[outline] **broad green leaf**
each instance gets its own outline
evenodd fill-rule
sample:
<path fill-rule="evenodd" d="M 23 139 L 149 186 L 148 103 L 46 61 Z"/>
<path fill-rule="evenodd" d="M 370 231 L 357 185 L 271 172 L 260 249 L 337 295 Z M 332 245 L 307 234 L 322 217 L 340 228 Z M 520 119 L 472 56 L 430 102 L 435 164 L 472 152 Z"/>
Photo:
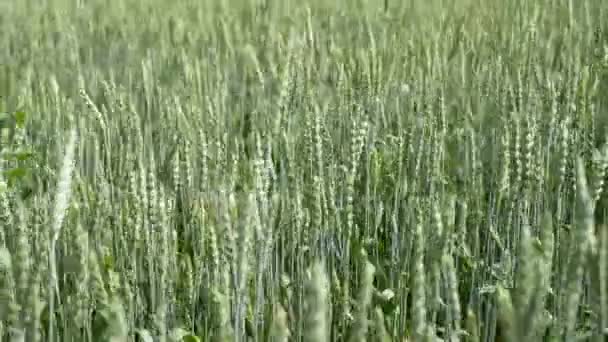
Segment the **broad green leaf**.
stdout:
<path fill-rule="evenodd" d="M 398 302 L 395 297 L 395 293 L 390 289 L 386 289 L 382 292 L 374 291 L 374 306 L 380 307 L 384 315 L 389 315 L 394 313 L 397 308 Z"/>
<path fill-rule="evenodd" d="M 27 169 L 23 167 L 19 167 L 10 169 L 4 171 L 4 176 L 9 182 L 9 184 L 12 184 L 15 180 L 26 176 L 27 172 Z"/>
<path fill-rule="evenodd" d="M 15 153 L 15 156 L 16 160 L 21 161 L 25 161 L 30 159 L 34 156 L 34 152 L 30 150 L 25 149 Z"/>
<path fill-rule="evenodd" d="M 112 255 L 111 255 L 108 254 L 103 257 L 103 264 L 106 270 L 110 270 L 114 268 L 114 260 Z"/>
<path fill-rule="evenodd" d="M 187 334 L 183 336 L 182 337 L 182 341 L 185 342 L 199 342 L 201 341 L 199 337 L 195 335 L 191 334 Z"/>
<path fill-rule="evenodd" d="M 11 151 L 4 153 L 2 157 L 8 160 L 21 161 L 25 161 L 32 158 L 34 156 L 34 152 L 28 149 L 20 149 L 22 150 L 15 151 Z"/>
<path fill-rule="evenodd" d="M 14 116 L 16 123 L 17 127 L 22 128 L 25 126 L 27 115 L 25 112 L 21 111 L 16 111 L 18 112 L 15 112 Z"/>

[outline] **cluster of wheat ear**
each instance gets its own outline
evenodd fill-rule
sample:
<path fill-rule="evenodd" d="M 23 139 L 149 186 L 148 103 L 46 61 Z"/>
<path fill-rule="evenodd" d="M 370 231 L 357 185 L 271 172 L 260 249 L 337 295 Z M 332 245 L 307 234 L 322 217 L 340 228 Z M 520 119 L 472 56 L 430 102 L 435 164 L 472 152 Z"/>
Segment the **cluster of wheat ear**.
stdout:
<path fill-rule="evenodd" d="M 0 113 L 0 158 L 0 340 L 5 341 L 160 341 L 472 341 L 604 341 L 608 336 L 608 195 L 604 192 L 608 166 L 608 23 L 608 9 L 601 0 L 559 1 L 555 0 L 299 1 L 184 1 L 24 0 L 0 6 Z"/>

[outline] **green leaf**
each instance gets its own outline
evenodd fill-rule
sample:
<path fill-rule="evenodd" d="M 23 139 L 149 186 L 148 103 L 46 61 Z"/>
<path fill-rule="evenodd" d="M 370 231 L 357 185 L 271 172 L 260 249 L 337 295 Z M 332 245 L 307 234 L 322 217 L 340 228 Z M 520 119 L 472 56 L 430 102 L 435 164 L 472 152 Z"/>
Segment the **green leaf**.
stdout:
<path fill-rule="evenodd" d="M 17 151 L 15 154 L 15 159 L 18 161 L 25 161 L 30 159 L 34 156 L 34 152 L 30 150 L 24 149 L 25 150 Z"/>
<path fill-rule="evenodd" d="M 182 337 L 182 341 L 185 342 L 199 342 L 201 341 L 199 337 L 195 335 L 191 334 L 187 334 L 183 336 Z"/>
<path fill-rule="evenodd" d="M 374 300 L 374 305 L 380 308 L 383 314 L 388 315 L 393 314 L 397 308 L 398 304 L 398 300 L 396 300 L 396 296 L 394 292 L 390 289 L 386 289 L 381 292 L 376 290 L 374 291 L 373 302 Z"/>
<path fill-rule="evenodd" d="M 109 255 L 104 255 L 103 260 L 103 265 L 105 269 L 106 270 L 112 270 L 114 267 L 114 260 L 113 256 L 108 254 Z"/>
<path fill-rule="evenodd" d="M 25 125 L 27 117 L 27 115 L 25 112 L 21 111 L 18 111 L 14 113 L 14 117 L 18 128 L 23 128 Z"/>
<path fill-rule="evenodd" d="M 22 167 L 18 167 L 16 168 L 9 169 L 2 172 L 4 173 L 4 177 L 8 180 L 9 184 L 13 184 L 16 180 L 25 177 L 27 174 L 27 169 Z"/>
<path fill-rule="evenodd" d="M 21 161 L 25 161 L 30 159 L 34 156 L 34 152 L 28 149 L 21 149 L 23 150 L 16 151 L 12 151 L 6 152 L 3 156 L 6 160 Z"/>

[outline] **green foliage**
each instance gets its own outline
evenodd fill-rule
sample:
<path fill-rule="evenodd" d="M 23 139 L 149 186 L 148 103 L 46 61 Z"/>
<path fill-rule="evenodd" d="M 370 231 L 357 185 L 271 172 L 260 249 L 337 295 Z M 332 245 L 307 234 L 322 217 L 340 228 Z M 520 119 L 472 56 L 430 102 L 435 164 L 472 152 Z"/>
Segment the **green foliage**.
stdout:
<path fill-rule="evenodd" d="M 605 340 L 608 324 L 607 236 L 608 110 L 608 12 L 601 0 L 563 1 L 436 0 L 424 1 L 232 1 L 229 6 L 219 1 L 53 1 L 44 7 L 29 0 L 0 5 L 0 93 L 2 104 L 0 118 L 0 339 L 21 338 L 27 341 L 346 341 L 434 340 L 459 341 Z"/>
<path fill-rule="evenodd" d="M 33 168 L 36 156 L 35 151 L 18 140 L 25 130 L 27 121 L 27 114 L 22 111 L 17 111 L 11 114 L 5 113 L 0 113 L 0 170 L 2 173 L 2 177 L 7 183 L 10 190 L 17 189 L 24 199 L 30 196 L 34 188 Z"/>

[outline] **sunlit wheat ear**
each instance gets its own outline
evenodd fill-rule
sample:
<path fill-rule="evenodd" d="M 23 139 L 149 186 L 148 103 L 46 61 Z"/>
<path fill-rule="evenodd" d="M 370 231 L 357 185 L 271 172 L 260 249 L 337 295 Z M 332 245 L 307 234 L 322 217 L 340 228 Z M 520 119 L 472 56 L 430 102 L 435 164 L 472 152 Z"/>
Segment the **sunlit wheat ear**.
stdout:
<path fill-rule="evenodd" d="M 502 334 L 505 341 L 512 342 L 520 341 L 519 336 L 519 332 L 517 324 L 516 310 L 513 306 L 513 303 L 509 291 L 499 285 L 496 290 L 496 299 L 499 313 L 498 318 L 498 323 L 501 327 Z"/>
<path fill-rule="evenodd" d="M 329 287 L 328 278 L 321 262 L 316 262 L 310 271 L 309 277 L 306 281 L 305 290 L 305 304 L 304 331 L 303 341 L 307 342 L 329 342 L 328 310 L 329 300 Z"/>
<path fill-rule="evenodd" d="M 527 306 L 531 295 L 534 289 L 530 286 L 534 283 L 535 274 L 533 264 L 534 263 L 531 245 L 530 227 L 524 224 L 521 228 L 517 264 L 517 268 L 515 276 L 517 290 L 514 298 L 514 305 L 516 310 L 523 310 L 523 308 Z M 521 322 L 525 324 L 529 322 Z"/>
<path fill-rule="evenodd" d="M 53 222 L 52 226 L 53 230 L 53 240 L 56 241 L 58 239 L 65 215 L 70 202 L 72 175 L 74 168 L 74 159 L 77 142 L 77 134 L 75 130 L 71 130 L 68 142 L 66 146 L 65 153 L 62 164 L 55 196 L 55 207 L 53 213 Z"/>
<path fill-rule="evenodd" d="M 453 335 L 458 336 L 461 332 L 461 311 L 460 300 L 458 292 L 458 280 L 454 264 L 453 257 L 446 253 L 442 258 L 442 265 L 444 269 L 444 274 L 447 299 L 449 323 L 453 324 Z"/>
<path fill-rule="evenodd" d="M 593 150 L 593 155 L 594 175 L 592 187 L 592 194 L 594 207 L 599 200 L 604 190 L 604 186 L 606 174 L 606 172 L 608 169 L 608 135 L 603 145 L 600 149 Z"/>
<path fill-rule="evenodd" d="M 0 248 L 0 320 L 3 324 L 5 329 L 10 328 L 19 322 L 20 307 L 16 301 L 15 294 L 15 282 L 13 274 L 12 258 L 8 249 L 4 248 Z"/>
<path fill-rule="evenodd" d="M 41 275 L 39 270 L 35 270 L 30 282 L 29 296 L 25 302 L 27 315 L 26 320 L 27 325 L 26 330 L 28 341 L 35 342 L 41 341 L 41 336 L 40 315 L 43 308 L 43 304 L 40 297 L 40 290 L 42 282 Z"/>
<path fill-rule="evenodd" d="M 537 320 L 534 333 L 538 334 L 545 330 L 550 325 L 551 321 L 550 313 L 544 309 L 548 296 L 553 294 L 552 274 L 554 266 L 553 263 L 555 242 L 552 213 L 546 212 L 541 219 L 540 236 L 537 241 L 536 247 L 541 249 L 538 258 L 537 264 L 538 280 L 534 305 L 534 309 L 538 314 Z"/>
<path fill-rule="evenodd" d="M 364 267 L 361 279 L 361 283 L 357 303 L 357 310 L 350 338 L 350 342 L 361 342 L 366 341 L 367 338 L 369 322 L 368 317 L 368 313 L 372 298 L 373 287 L 373 283 L 375 268 L 365 257 Z"/>
<path fill-rule="evenodd" d="M 86 326 L 88 317 L 88 307 L 90 299 L 89 285 L 90 283 L 90 271 L 88 266 L 89 246 L 89 236 L 80 223 L 75 226 L 76 253 L 78 260 L 78 270 L 77 274 L 78 284 L 75 291 L 76 315 L 72 318 L 82 326 Z"/>
<path fill-rule="evenodd" d="M 29 291 L 31 275 L 33 268 L 31 250 L 31 241 L 29 241 L 28 232 L 29 228 L 26 226 L 25 217 L 25 208 L 21 207 L 19 209 L 19 223 L 15 230 L 16 230 L 15 234 L 17 238 L 15 251 L 13 253 L 13 266 L 15 270 L 14 278 L 16 282 L 16 298 L 18 303 L 22 305 L 27 302 L 30 296 Z M 23 308 L 24 313 L 28 308 Z"/>
<path fill-rule="evenodd" d="M 229 267 L 225 267 L 220 270 L 218 275 L 220 279 L 217 280 L 212 289 L 213 313 L 212 319 L 214 320 L 215 326 L 215 333 L 218 337 L 220 341 L 228 341 L 234 339 L 234 330 L 231 321 L 231 304 L 227 289 L 229 282 Z M 221 288 L 218 284 L 224 284 Z"/>
<path fill-rule="evenodd" d="M 3 178 L 3 169 L 0 164 L 0 246 L 6 246 L 6 232 L 13 224 L 13 215 L 11 210 L 8 192 L 8 185 Z"/>
<path fill-rule="evenodd" d="M 477 342 L 481 341 L 480 337 L 479 336 L 479 327 L 477 318 L 473 311 L 469 309 L 467 312 L 466 323 L 465 321 L 467 336 L 466 341 L 473 342 Z"/>
<path fill-rule="evenodd" d="M 59 180 L 55 196 L 55 206 L 53 211 L 52 234 L 49 246 L 49 263 L 50 267 L 48 288 L 49 302 L 49 317 L 48 336 L 51 340 L 55 336 L 53 331 L 54 327 L 53 317 L 55 297 L 55 292 L 58 287 L 57 282 L 57 275 L 55 255 L 56 243 L 59 238 L 65 215 L 70 202 L 72 175 L 74 168 L 74 159 L 77 141 L 77 132 L 73 129 L 70 133 L 69 139 L 66 147 L 61 170 L 59 176 Z"/>
<path fill-rule="evenodd" d="M 564 286 L 566 305 L 565 312 L 562 313 L 563 317 L 562 328 L 568 339 L 572 339 L 577 334 L 576 329 L 579 320 L 578 315 L 584 288 L 582 283 L 585 272 L 590 256 L 595 255 L 596 250 L 595 229 L 592 200 L 589 190 L 583 162 L 581 158 L 577 156 L 576 161 L 577 180 L 576 185 L 577 193 L 575 231 L 572 233 L 567 272 Z"/>
<path fill-rule="evenodd" d="M 251 226 L 257 215 L 257 209 L 255 194 L 250 193 L 244 198 L 240 198 L 240 209 L 245 211 L 244 218 L 238 224 L 238 236 L 235 265 L 236 265 L 235 276 L 235 281 L 233 285 L 235 289 L 235 296 L 234 300 L 236 309 L 234 314 L 235 318 L 235 333 L 238 338 L 244 333 L 244 326 L 247 304 L 247 283 L 250 273 L 250 263 L 249 258 L 252 241 L 252 232 L 253 228 Z"/>
<path fill-rule="evenodd" d="M 128 337 L 129 333 L 124 308 L 119 299 L 114 296 L 109 303 L 103 303 L 99 306 L 100 314 L 105 319 L 105 329 L 102 333 L 101 337 L 110 342 L 125 342 L 129 341 Z M 159 339 L 163 342 L 163 336 Z"/>
<path fill-rule="evenodd" d="M 600 328 L 604 330 L 604 333 L 608 333 L 608 227 L 604 224 L 599 228 L 600 240 L 598 259 L 598 270 L 597 272 L 599 280 L 597 285 L 599 288 L 598 294 L 599 298 L 599 316 Z"/>
<path fill-rule="evenodd" d="M 380 342 L 390 342 L 391 340 L 390 336 L 386 328 L 384 315 L 381 308 L 376 307 L 374 311 L 374 323 L 375 337 L 375 341 Z"/>
<path fill-rule="evenodd" d="M 15 328 L 10 328 L 9 330 L 10 342 L 26 342 L 26 333 L 24 330 Z"/>
<path fill-rule="evenodd" d="M 92 100 L 89 95 L 84 88 L 79 89 L 79 94 L 81 98 L 92 113 L 95 119 L 103 130 L 105 131 L 107 128 L 106 122 L 103 114 L 102 113 Z"/>
<path fill-rule="evenodd" d="M 523 159 L 521 151 L 522 149 L 522 139 L 521 118 L 519 113 L 512 113 L 513 120 L 514 130 L 515 135 L 513 149 L 513 157 L 515 161 L 513 172 L 514 172 L 513 179 L 514 180 L 512 186 L 517 192 L 521 187 L 522 183 L 524 162 L 522 161 Z"/>
<path fill-rule="evenodd" d="M 424 259 L 424 236 L 422 226 L 419 222 L 415 229 L 415 241 L 413 261 L 412 288 L 413 303 L 412 314 L 412 336 L 417 340 L 424 340 L 427 333 L 427 323 L 426 318 L 427 314 L 426 297 L 427 295 L 425 287 L 427 285 L 426 281 Z"/>
<path fill-rule="evenodd" d="M 583 162 L 580 158 L 577 158 L 577 179 L 578 201 L 577 205 L 578 209 L 577 219 L 580 226 L 579 229 L 582 235 L 582 249 L 585 254 L 595 255 L 597 251 L 597 243 L 595 233 L 594 207 L 587 179 Z"/>
<path fill-rule="evenodd" d="M 545 294 L 547 290 L 544 284 L 545 261 L 542 254 L 537 251 L 534 247 L 539 245 L 533 243 L 539 240 L 533 240 L 529 227 L 524 225 L 521 231 L 519 255 L 518 259 L 519 265 L 516 276 L 517 283 L 516 296 L 513 303 L 517 321 L 518 337 L 527 340 L 533 340 L 539 338 L 538 334 L 542 334 L 541 329 L 545 326 L 544 307 Z"/>
<path fill-rule="evenodd" d="M 281 304 L 276 304 L 275 310 L 270 333 L 270 338 L 271 342 L 287 342 L 290 336 L 290 332 L 288 326 L 287 318 L 287 314 Z"/>

